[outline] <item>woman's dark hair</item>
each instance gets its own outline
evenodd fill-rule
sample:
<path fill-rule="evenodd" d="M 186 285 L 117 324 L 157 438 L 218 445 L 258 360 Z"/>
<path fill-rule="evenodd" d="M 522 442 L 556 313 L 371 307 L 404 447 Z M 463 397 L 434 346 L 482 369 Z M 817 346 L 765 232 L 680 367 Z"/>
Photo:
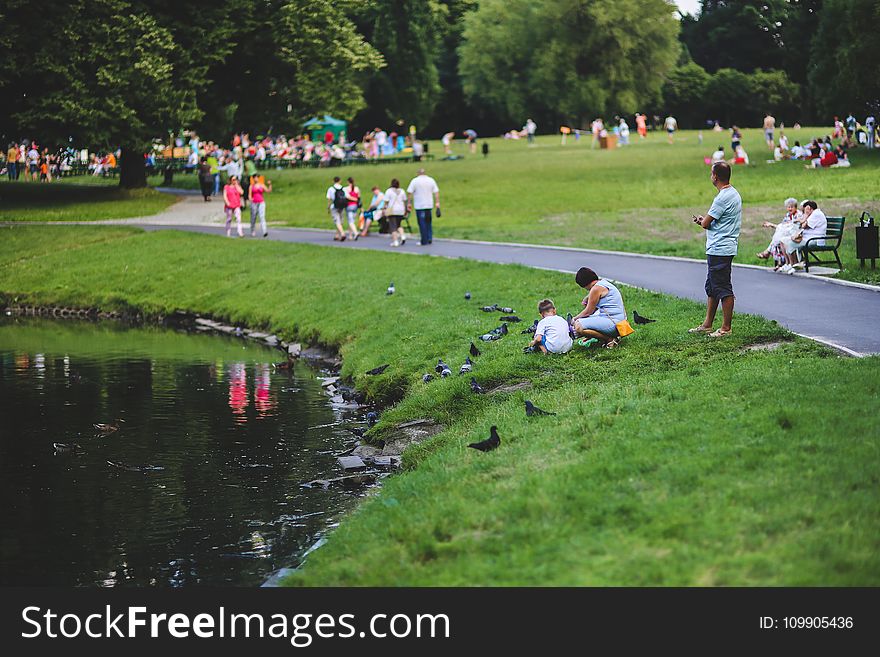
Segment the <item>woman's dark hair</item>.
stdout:
<path fill-rule="evenodd" d="M 590 283 L 599 279 L 598 275 L 591 269 L 586 267 L 581 267 L 576 274 L 576 282 L 578 286 L 585 288 Z"/>
<path fill-rule="evenodd" d="M 353 177 L 348 177 L 347 180 L 351 185 L 354 185 L 355 183 Z"/>
<path fill-rule="evenodd" d="M 395 178 L 391 180 L 391 186 L 394 188 L 399 188 L 400 184 L 398 179 Z"/>
<path fill-rule="evenodd" d="M 802 203 L 802 207 L 807 207 L 807 206 L 811 207 L 812 210 L 817 210 L 818 206 L 816 202 L 811 200 L 806 200 Z"/>

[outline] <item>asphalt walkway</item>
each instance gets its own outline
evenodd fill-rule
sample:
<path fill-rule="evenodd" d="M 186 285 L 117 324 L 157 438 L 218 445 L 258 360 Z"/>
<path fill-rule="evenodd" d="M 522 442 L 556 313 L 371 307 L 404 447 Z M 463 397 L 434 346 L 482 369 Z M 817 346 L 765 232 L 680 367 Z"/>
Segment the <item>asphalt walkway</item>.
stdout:
<path fill-rule="evenodd" d="M 497 263 L 514 263 L 532 267 L 572 272 L 583 266 L 589 266 L 604 276 L 625 284 L 704 302 L 705 262 L 688 259 L 558 247 L 437 239 L 431 245 L 421 246 L 411 237 L 403 247 L 392 248 L 386 235 L 373 235 L 356 241 L 334 242 L 329 230 L 270 227 L 269 240 L 302 243 L 347 249 L 371 249 L 399 253 L 464 258 Z M 813 276 L 775 274 L 767 268 L 748 266 L 734 266 L 733 283 L 737 295 L 736 312 L 760 315 L 775 320 L 795 333 L 829 344 L 856 356 L 880 353 L 880 291 L 869 286 L 847 285 Z M 218 225 L 217 207 L 199 208 L 198 219 L 188 212 L 203 203 L 201 199 L 187 198 L 172 207 L 173 216 L 119 221 L 138 225 L 148 230 L 174 229 L 223 235 L 222 225 Z"/>

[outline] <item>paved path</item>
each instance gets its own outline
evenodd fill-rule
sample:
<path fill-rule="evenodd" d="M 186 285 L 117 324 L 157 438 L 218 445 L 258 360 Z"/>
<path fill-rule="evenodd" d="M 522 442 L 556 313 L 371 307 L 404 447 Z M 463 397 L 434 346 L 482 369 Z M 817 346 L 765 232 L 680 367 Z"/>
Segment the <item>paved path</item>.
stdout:
<path fill-rule="evenodd" d="M 370 249 L 402 253 L 466 258 L 497 263 L 515 263 L 533 267 L 573 272 L 582 266 L 589 266 L 604 276 L 630 285 L 704 302 L 705 263 L 696 260 L 578 249 L 438 239 L 428 246 L 421 246 L 411 238 L 404 247 L 391 249 L 387 236 L 374 235 L 357 241 L 334 242 L 328 230 L 270 227 L 269 239 L 350 249 Z M 760 315 L 775 320 L 796 333 L 836 346 L 855 355 L 880 354 L 880 293 L 875 289 L 843 285 L 816 277 L 779 275 L 763 267 L 735 266 L 733 277 L 737 298 L 736 311 Z M 175 229 L 223 235 L 220 202 L 204 203 L 200 197 L 186 195 L 166 212 L 156 216 L 115 222 L 136 224 L 150 230 Z"/>

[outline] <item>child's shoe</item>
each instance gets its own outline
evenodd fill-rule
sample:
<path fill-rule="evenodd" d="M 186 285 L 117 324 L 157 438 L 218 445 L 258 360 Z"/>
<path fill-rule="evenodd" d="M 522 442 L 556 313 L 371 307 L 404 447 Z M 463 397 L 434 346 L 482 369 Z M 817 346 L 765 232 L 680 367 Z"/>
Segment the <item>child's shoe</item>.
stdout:
<path fill-rule="evenodd" d="M 599 342 L 597 338 L 581 338 L 576 341 L 576 344 L 581 347 L 588 348 L 595 344 Z"/>

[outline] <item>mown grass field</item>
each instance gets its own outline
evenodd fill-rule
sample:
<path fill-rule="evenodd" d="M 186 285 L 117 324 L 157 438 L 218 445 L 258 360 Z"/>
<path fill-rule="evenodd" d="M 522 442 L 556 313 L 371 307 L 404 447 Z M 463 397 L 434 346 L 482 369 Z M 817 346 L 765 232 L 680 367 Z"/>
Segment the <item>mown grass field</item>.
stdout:
<path fill-rule="evenodd" d="M 336 345 L 344 356 L 343 372 L 378 401 L 400 400 L 383 412 L 376 438 L 404 419 L 432 416 L 448 429 L 405 454 L 405 468 L 347 518 L 289 583 L 300 585 L 880 585 L 880 468 L 880 420 L 871 411 L 880 392 L 880 358 L 847 359 L 760 318 L 737 316 L 735 336 L 717 342 L 685 332 L 704 315 L 699 304 L 625 287 L 626 305 L 659 321 L 639 329 L 616 350 L 578 350 L 560 358 L 522 354 L 527 338 L 516 330 L 499 342 L 483 345 L 473 373 L 485 388 L 528 380 L 532 389 L 474 395 L 463 376 L 422 384 L 421 377 L 441 357 L 457 370 L 471 339 L 497 324 L 497 316 L 478 311 L 486 303 L 510 304 L 528 322 L 540 297 L 554 297 L 561 312 L 577 309 L 582 294 L 568 275 L 511 266 L 243 240 L 168 232 L 148 234 L 129 229 L 19 226 L 0 229 L 0 292 L 6 301 L 137 308 L 156 313 L 185 309 L 267 328 L 285 337 Z M 467 443 L 484 438 L 493 423 L 500 428 L 502 447 L 486 455 L 467 448 Z M 557 416 L 527 419 L 521 406 L 526 397 Z M 390 362 L 383 376 L 367 377 L 365 370 Z M 397 294 L 385 297 L 388 280 L 396 281 Z M 748 348 L 778 342 L 774 350 Z"/>

